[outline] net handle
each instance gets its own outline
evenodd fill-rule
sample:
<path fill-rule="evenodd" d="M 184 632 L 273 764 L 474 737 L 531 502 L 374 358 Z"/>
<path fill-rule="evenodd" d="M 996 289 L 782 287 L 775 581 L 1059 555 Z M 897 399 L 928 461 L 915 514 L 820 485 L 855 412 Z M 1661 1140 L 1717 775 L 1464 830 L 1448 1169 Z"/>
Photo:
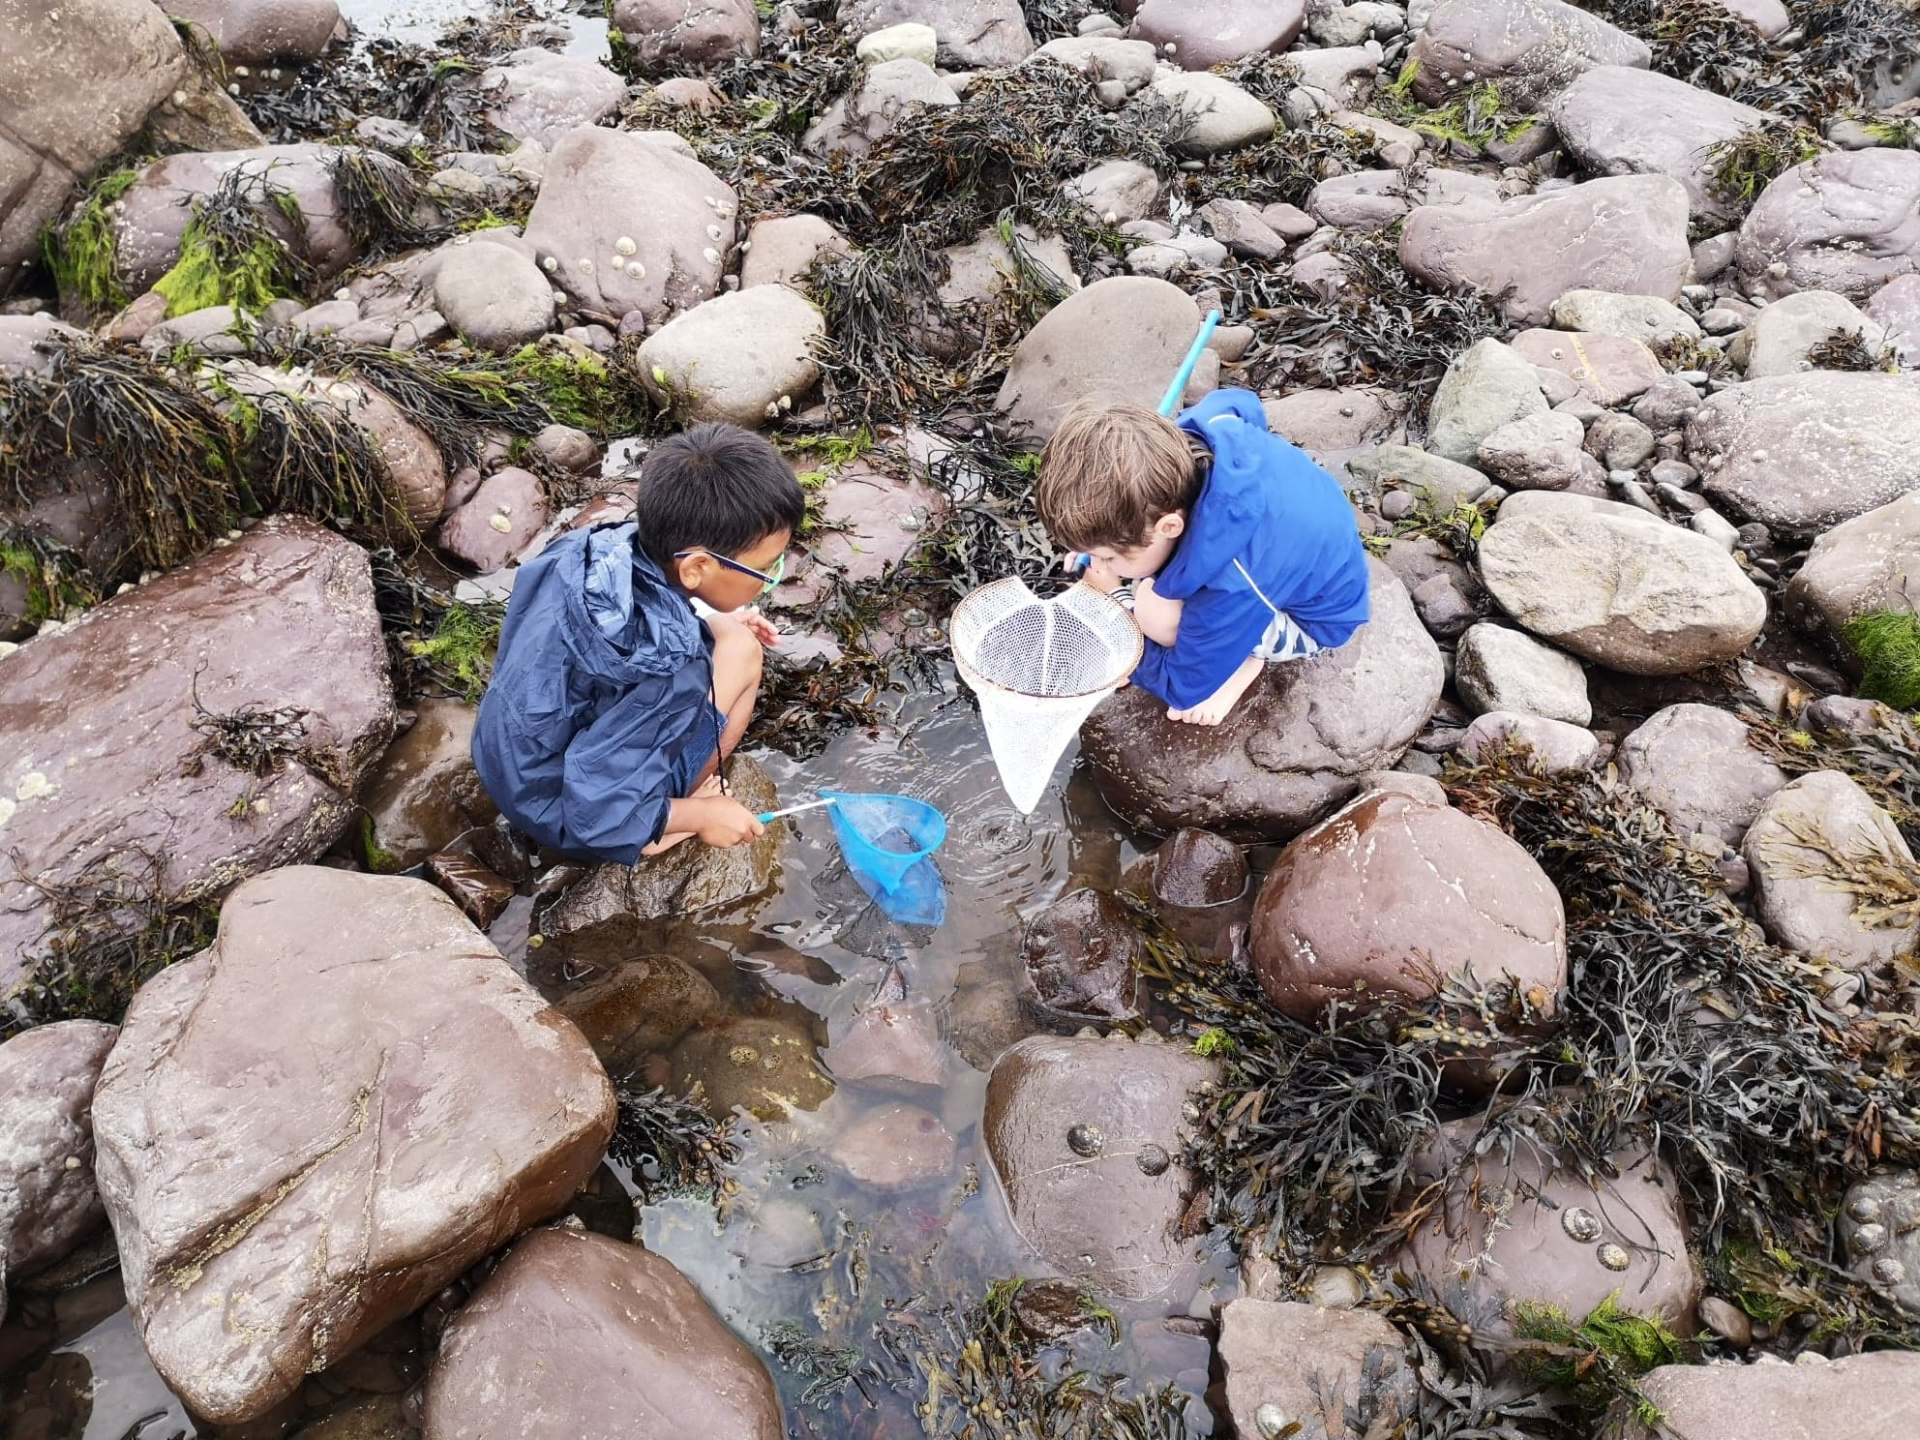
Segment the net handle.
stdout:
<path fill-rule="evenodd" d="M 1222 319 L 1222 312 L 1216 307 L 1208 314 L 1159 405 L 1158 412 L 1162 417 L 1172 417 L 1212 336 Z"/>

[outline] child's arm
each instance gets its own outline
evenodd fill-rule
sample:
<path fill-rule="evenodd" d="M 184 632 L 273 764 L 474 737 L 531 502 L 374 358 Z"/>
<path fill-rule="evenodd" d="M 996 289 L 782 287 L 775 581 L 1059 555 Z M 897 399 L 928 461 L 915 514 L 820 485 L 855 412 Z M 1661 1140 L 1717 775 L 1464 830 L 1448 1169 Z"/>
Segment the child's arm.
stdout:
<path fill-rule="evenodd" d="M 763 833 L 764 827 L 754 813 L 728 795 L 677 798 L 671 801 L 661 839 L 690 834 L 709 846 L 723 848 L 748 842 Z"/>

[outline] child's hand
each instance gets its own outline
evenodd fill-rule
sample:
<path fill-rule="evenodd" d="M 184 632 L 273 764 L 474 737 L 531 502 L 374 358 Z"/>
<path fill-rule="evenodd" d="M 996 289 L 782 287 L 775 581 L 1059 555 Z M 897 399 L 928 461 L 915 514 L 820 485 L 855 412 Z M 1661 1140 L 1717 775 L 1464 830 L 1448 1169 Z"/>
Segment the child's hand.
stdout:
<path fill-rule="evenodd" d="M 751 607 L 738 613 L 738 619 L 764 648 L 773 648 L 777 646 L 781 637 L 777 627 L 755 607 Z"/>
<path fill-rule="evenodd" d="M 732 798 L 721 796 L 702 801 L 702 810 L 695 834 L 700 841 L 715 848 L 727 848 L 750 842 L 761 835 L 765 828 L 754 813 Z"/>
<path fill-rule="evenodd" d="M 1095 590 L 1111 595 L 1126 581 L 1117 572 L 1110 562 L 1094 559 L 1080 573 L 1080 580 Z"/>

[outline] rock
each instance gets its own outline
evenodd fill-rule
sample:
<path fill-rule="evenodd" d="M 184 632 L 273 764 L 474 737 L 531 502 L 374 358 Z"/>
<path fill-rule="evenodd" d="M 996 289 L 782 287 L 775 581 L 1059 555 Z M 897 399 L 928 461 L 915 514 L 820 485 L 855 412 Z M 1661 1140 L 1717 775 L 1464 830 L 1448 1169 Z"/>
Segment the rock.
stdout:
<path fill-rule="evenodd" d="M 725 1002 L 709 981 L 682 961 L 666 955 L 625 953 L 639 943 L 625 926 L 612 926 L 583 938 L 586 943 L 566 946 L 568 964 L 578 964 L 587 957 L 610 952 L 594 973 L 556 998 L 556 1006 L 580 1031 L 611 1075 L 634 1073 L 649 1057 L 668 1052 L 688 1031 L 725 1013 Z"/>
<path fill-rule="evenodd" d="M 1253 54 L 1286 52 L 1298 38 L 1305 23 L 1306 0 L 1145 0 L 1136 8 L 1129 34 L 1161 48 L 1173 62 L 1190 71 L 1203 71 Z"/>
<path fill-rule="evenodd" d="M 1876 924 L 1874 912 L 1838 883 L 1853 864 L 1876 862 L 1912 873 L 1915 857 L 1890 817 L 1854 780 L 1836 771 L 1818 771 L 1790 782 L 1766 800 L 1747 832 L 1742 851 L 1752 873 L 1758 913 L 1769 936 L 1780 945 L 1847 971 L 1882 965 L 1909 951 L 1920 938 L 1920 924 Z"/>
<path fill-rule="evenodd" d="M 1379 387 L 1362 386 L 1335 390 L 1300 390 L 1279 398 L 1262 400 L 1270 429 L 1324 465 L 1337 462 L 1368 446 L 1397 444 L 1405 438 L 1407 402 L 1403 397 Z"/>
<path fill-rule="evenodd" d="M 684 69 L 717 66 L 733 59 L 758 57 L 760 45 L 759 17 L 752 0 L 613 0 L 610 27 L 625 36 L 626 52 L 634 68 L 643 75 L 661 75 Z"/>
<path fill-rule="evenodd" d="M 783 1018 L 724 1017 L 713 1024 L 694 1029 L 675 1048 L 671 1057 L 672 1086 L 679 1091 L 699 1090 L 711 1115 L 722 1120 L 739 1107 L 766 1121 L 786 1119 L 796 1110 L 814 1111 L 833 1093 L 833 1085 L 816 1063 L 814 1038 L 799 1023 Z"/>
<path fill-rule="evenodd" d="M 515 886 L 490 868 L 486 863 L 464 850 L 439 851 L 428 856 L 423 866 L 426 877 L 451 899 L 475 926 L 483 930 L 489 929 L 499 918 L 515 894 Z"/>
<path fill-rule="evenodd" d="M 1649 428 L 1629 415 L 1607 413 L 1599 417 L 1587 428 L 1585 449 L 1611 473 L 1632 473 L 1655 453 L 1658 441 Z M 1698 497 L 1688 496 L 1689 501 L 1698 501 Z"/>
<path fill-rule="evenodd" d="M 1358 776 L 1392 766 L 1432 715 L 1445 681 L 1438 649 L 1421 626 L 1405 587 L 1382 562 L 1370 559 L 1373 618 L 1345 645 L 1303 661 L 1269 667 L 1219 727 L 1192 727 L 1165 720 L 1165 705 L 1136 687 L 1126 687 L 1102 705 L 1082 729 L 1081 747 L 1107 800 L 1128 822 L 1153 832 L 1200 826 L 1237 841 L 1292 836 L 1358 792 Z"/>
<path fill-rule="evenodd" d="M 1555 1306 L 1577 1324 L 1610 1297 L 1629 1312 L 1663 1319 L 1676 1333 L 1691 1334 L 1702 1281 L 1691 1255 L 1677 1181 L 1664 1164 L 1638 1152 L 1616 1153 L 1599 1173 L 1618 1176 L 1595 1186 L 1570 1169 L 1556 1169 L 1541 1150 L 1520 1144 L 1509 1161 L 1497 1147 L 1468 1165 L 1447 1189 L 1430 1224 L 1416 1233 L 1395 1260 L 1398 1267 L 1426 1282 L 1456 1315 L 1473 1315 L 1473 1328 L 1493 1336 L 1511 1335 L 1514 1305 L 1525 1303 Z M 1458 1163 L 1479 1132 L 1484 1116 L 1446 1122 L 1412 1162 L 1415 1182 L 1435 1181 Z M 1610 1268 L 1624 1251 L 1625 1267 Z"/>
<path fill-rule="evenodd" d="M 1118 83 L 1127 95 L 1137 93 L 1153 81 L 1157 68 L 1157 53 L 1153 45 L 1143 41 L 1122 39 L 1111 36 L 1088 36 L 1054 40 L 1041 47 L 1025 63 L 1036 63 L 1046 60 L 1061 64 L 1091 80 Z"/>
<path fill-rule="evenodd" d="M 940 1032 L 939 1005 L 910 998 L 886 999 L 877 991 L 842 1027 L 827 1048 L 828 1066 L 837 1081 L 902 1082 L 911 1085 L 936 1086 L 942 1084 L 947 1070 L 946 1051 Z"/>
<path fill-rule="evenodd" d="M 1787 30 L 1792 22 L 1789 14 L 1781 0 L 1711 0 L 1712 4 L 1752 26 L 1763 38 L 1772 39 Z"/>
<path fill-rule="evenodd" d="M 1920 493 L 1915 493 L 1838 525 L 1817 540 L 1784 594 L 1787 613 L 1796 623 L 1839 647 L 1846 622 L 1870 612 L 1894 610 L 1913 612 L 1920 589 Z"/>
<path fill-rule="evenodd" d="M 1408 214 L 1399 243 L 1400 262 L 1417 278 L 1436 289 L 1477 291 L 1490 297 L 1505 296 L 1504 307 L 1514 321 L 1534 325 L 1546 320 L 1554 300 L 1571 288 L 1593 288 L 1676 299 L 1690 272 L 1691 254 L 1687 242 L 1687 195 L 1679 183 L 1663 176 L 1621 176 L 1487 205 L 1467 207 L 1423 205 Z"/>
<path fill-rule="evenodd" d="M 1855 1183 L 1847 1193 L 1839 1224 L 1841 1240 L 1855 1276 L 1911 1315 L 1920 1315 L 1920 1172 L 1894 1171 L 1877 1173 Z"/>
<path fill-rule="evenodd" d="M 839 0 L 838 18 L 843 28 L 860 36 L 891 26 L 911 22 L 932 26 L 938 38 L 941 64 L 954 68 L 997 68 L 1017 64 L 1035 49 L 1022 7 L 1014 0 Z"/>
<path fill-rule="evenodd" d="M 585 126 L 558 139 L 551 150 L 544 179 L 523 233 L 540 258 L 541 269 L 582 308 L 615 321 L 636 310 L 654 322 L 715 296 L 736 234 L 737 196 L 713 172 L 653 132 L 624 132 Z"/>
<path fill-rule="evenodd" d="M 1818 346 L 1844 332 L 1859 336 L 1869 352 L 1878 353 L 1887 343 L 1884 329 L 1866 318 L 1848 299 L 1830 292 L 1811 290 L 1785 295 L 1766 306 L 1729 348 L 1729 357 L 1742 366 L 1749 380 L 1822 368 L 1811 354 Z"/>
<path fill-rule="evenodd" d="M 861 1187 L 882 1194 L 925 1188 L 951 1175 L 956 1154 L 956 1141 L 937 1117 L 917 1105 L 894 1103 L 871 1109 L 835 1138 L 830 1157 Z"/>
<path fill-rule="evenodd" d="M 552 1226 L 529 1235 L 514 1248 L 449 1323 L 425 1388 L 425 1440 L 504 1440 L 537 1432 L 583 1440 L 613 1440 L 683 1424 L 697 1405 L 699 1431 L 713 1440 L 780 1440 L 783 1430 L 778 1393 L 762 1361 L 716 1316 L 693 1283 L 665 1259 L 642 1248 L 582 1230 Z"/>
<path fill-rule="evenodd" d="M 1530 493 L 1508 498 L 1477 552 L 1481 579 L 1497 603 L 1529 631 L 1577 655 L 1630 674 L 1680 675 L 1739 655 L 1758 634 L 1766 619 L 1766 599 L 1728 554 L 1708 538 L 1672 527 L 1627 505 L 1568 494 Z"/>
<path fill-rule="evenodd" d="M 1202 320 L 1193 299 L 1173 285 L 1155 278 L 1128 276 L 1100 280 L 1069 296 L 1040 320 L 1018 345 L 995 406 L 1008 416 L 1010 427 L 1036 444 L 1050 438 L 1065 410 L 1090 393 L 1156 406 L 1169 377 L 1178 369 Z"/>
<path fill-rule="evenodd" d="M 1723 191 L 1715 181 L 1712 148 L 1761 127 L 1768 119 L 1766 112 L 1647 69 L 1610 65 L 1585 71 L 1553 99 L 1547 110 L 1563 144 L 1584 173 L 1595 175 L 1664 175 L 1685 186 L 1694 218 L 1737 223 L 1745 208 L 1738 196 Z"/>
<path fill-rule="evenodd" d="M 1920 366 L 1920 274 L 1897 277 L 1876 290 L 1867 305 L 1867 314 L 1872 321 L 1885 328 L 1887 341 L 1900 365 L 1910 369 Z"/>
<path fill-rule="evenodd" d="M 818 496 L 819 531 L 801 561 L 793 566 L 789 580 L 772 602 L 784 609 L 807 612 L 822 603 L 838 583 L 859 585 L 880 579 L 896 570 L 919 544 L 924 533 L 944 515 L 947 502 L 941 491 L 918 480 L 902 481 L 859 459 L 841 468 Z"/>
<path fill-rule="evenodd" d="M 183 904 L 214 897 L 250 874 L 321 855 L 348 821 L 359 780 L 387 746 L 396 717 L 366 552 L 307 521 L 274 517 L 224 549 L 92 609 L 79 625 L 37 639 L 0 664 L 0 711 L 5 712 L 12 759 L 3 775 L 6 846 L 21 862 L 0 884 L 0 997 L 13 993 L 49 922 L 46 897 L 23 877 L 48 884 L 113 881 L 153 887 Z M 265 778 L 203 751 L 194 698 L 215 715 L 246 709 L 298 712 L 306 731 L 301 749 Z"/>
<path fill-rule="evenodd" d="M 1565 373 L 1575 379 L 1578 395 L 1606 409 L 1620 406 L 1643 393 L 1667 374 L 1644 341 L 1605 334 L 1578 334 L 1546 329 L 1529 329 L 1513 337 L 1510 348 L 1537 366 Z"/>
<path fill-rule="evenodd" d="M 358 306 L 351 300 L 336 300 L 309 307 L 293 317 L 287 327 L 299 334 L 321 336 L 335 334 L 359 321 Z"/>
<path fill-rule="evenodd" d="M 1017 1235 L 1051 1267 L 1102 1294 L 1137 1300 L 1184 1293 L 1199 1271 L 1177 1229 L 1198 1181 L 1183 1164 L 1182 1108 L 1192 1088 L 1218 1075 L 1215 1065 L 1178 1046 L 1143 1044 L 1120 1038 L 1034 1036 L 1015 1044 L 997 1059 L 988 1081 L 980 1131 Z"/>
<path fill-rule="evenodd" d="M 1288 63 L 1297 74 L 1304 97 L 1315 111 L 1330 111 L 1352 106 L 1358 102 L 1360 82 L 1378 72 L 1380 61 L 1380 46 L 1369 45 L 1297 50 L 1288 55 Z"/>
<path fill-rule="evenodd" d="M 230 305 L 219 305 L 191 311 L 157 325 L 146 332 L 141 344 L 150 356 L 160 361 L 182 349 L 204 356 L 235 356 L 247 352 L 258 337 L 259 329 L 252 317 Z"/>
<path fill-rule="evenodd" d="M 1512 348 L 1488 337 L 1453 359 L 1434 396 L 1429 413 L 1429 448 L 1443 458 L 1469 464 L 1476 459 L 1481 442 L 1507 423 L 1547 412 L 1548 406 L 1531 363 Z"/>
<path fill-rule="evenodd" d="M 1230 1301 L 1220 1312 L 1219 1363 L 1224 1371 L 1225 1407 L 1237 1435 L 1252 1440 L 1274 1433 L 1272 1426 L 1262 1426 L 1255 1417 L 1276 1408 L 1286 1421 L 1327 1440 L 1361 1440 L 1362 1432 L 1348 1426 L 1349 1408 L 1364 1394 L 1374 1402 L 1367 1415 L 1387 1433 L 1412 1419 L 1417 1389 L 1400 1333 L 1379 1314 L 1362 1310 L 1330 1310 L 1320 1305 L 1242 1298 Z"/>
<path fill-rule="evenodd" d="M 226 65 L 257 66 L 283 60 L 298 63 L 317 59 L 333 39 L 341 17 L 336 0 L 169 0 L 169 13 L 177 19 L 192 22 L 212 41 Z"/>
<path fill-rule="evenodd" d="M 804 146 L 811 151 L 859 158 L 900 123 L 901 119 L 916 107 L 942 107 L 960 104 L 958 93 L 936 72 L 916 60 L 894 60 L 862 71 L 856 90 L 839 100 L 805 133 Z"/>
<path fill-rule="evenodd" d="M 1789 776 L 1750 745 L 1747 726 L 1734 714 L 1712 706 L 1685 702 L 1658 711 L 1621 741 L 1616 757 L 1622 780 L 1662 812 L 1682 840 L 1704 832 L 1721 846 L 1736 847 L 1767 800 L 1789 782 Z"/>
<path fill-rule="evenodd" d="M 824 255 L 844 256 L 852 252 L 849 244 L 829 222 L 815 215 L 803 214 L 756 221 L 749 233 L 749 252 L 741 264 L 740 281 L 741 290 L 776 282 L 804 291 L 806 278 L 816 262 Z"/>
<path fill-rule="evenodd" d="M 1506 105 L 1533 111 L 1580 75 L 1598 66 L 1648 67 L 1652 55 L 1646 44 L 1594 15 L 1557 0 L 1437 0 L 1410 53 L 1418 66 L 1413 93 L 1429 104 L 1447 103 L 1457 85 L 1495 81 Z"/>
<path fill-rule="evenodd" d="M 474 708 L 459 701 L 428 698 L 417 701 L 415 724 L 390 747 L 371 773 L 361 799 L 370 868 L 377 870 L 408 870 L 467 831 L 490 823 L 497 812 L 474 771 L 470 751 L 474 720 Z"/>
<path fill-rule="evenodd" d="M 1517 630 L 1490 623 L 1473 625 L 1462 637 L 1456 653 L 1454 681 L 1462 699 L 1477 713 L 1499 710 L 1514 711 L 1584 727 L 1592 718 L 1585 671 L 1576 659 Z"/>
<path fill-rule="evenodd" d="M 763 285 L 716 297 L 668 323 L 642 343 L 635 359 L 643 382 L 655 395 L 669 403 L 684 420 L 723 420 L 751 428 L 760 427 L 802 399 L 819 379 L 819 366 L 813 349 L 826 335 L 825 320 L 813 302 L 783 285 Z"/>
<path fill-rule="evenodd" d="M 1670 301 L 1655 296 L 1625 295 L 1598 290 L 1576 289 L 1559 296 L 1550 308 L 1551 324 L 1558 329 L 1615 336 L 1652 346 L 1676 339 L 1698 340 L 1702 334 L 1698 322 Z"/>
<path fill-rule="evenodd" d="M 1463 733 L 1456 752 L 1468 761 L 1481 761 L 1491 752 L 1515 745 L 1527 751 L 1536 767 L 1549 775 L 1589 770 L 1598 758 L 1600 746 L 1595 734 L 1579 725 L 1508 710 L 1490 710 L 1476 717 Z"/>
<path fill-rule="evenodd" d="M 1199 908 L 1227 904 L 1245 895 L 1249 882 L 1249 868 L 1244 852 L 1231 842 L 1204 830 L 1189 828 L 1178 830 L 1154 851 L 1151 860 L 1152 893 L 1162 904 L 1180 907 Z"/>
<path fill-rule="evenodd" d="M 568 425 L 553 423 L 542 428 L 532 439 L 532 450 L 536 456 L 561 470 L 577 474 L 584 474 L 598 470 L 601 459 L 601 448 L 587 432 Z"/>
<path fill-rule="evenodd" d="M 1174 149 L 1183 154 L 1203 158 L 1271 138 L 1278 123 L 1272 110 L 1242 88 L 1220 76 L 1203 71 L 1162 71 L 1150 82 L 1152 91 L 1188 117 L 1172 138 Z"/>
<path fill-rule="evenodd" d="M 1902 1440 L 1920 1424 L 1920 1355 L 1898 1351 L 1857 1354 L 1830 1361 L 1815 1351 L 1804 1351 L 1792 1365 L 1767 1356 L 1753 1364 L 1670 1365 L 1657 1368 L 1638 1380 L 1637 1389 L 1661 1416 L 1661 1429 L 1697 1440 L 1807 1440 L 1834 1434 L 1838 1417 L 1856 1417 L 1838 1424 L 1851 1440 Z M 1653 1440 L 1658 1433 L 1623 1407 L 1609 1417 L 1606 1440 Z"/>
<path fill-rule="evenodd" d="M 1127 254 L 1128 269 L 1136 274 L 1165 278 L 1191 270 L 1203 271 L 1218 268 L 1227 262 L 1229 252 L 1223 244 L 1207 237 L 1183 235 L 1164 241 L 1137 247 Z"/>
<path fill-rule="evenodd" d="M 914 59 L 932 69 L 938 62 L 938 35 L 931 25 L 908 22 L 874 31 L 864 36 L 856 45 L 856 56 L 863 64 L 872 65 L 898 59 Z"/>
<path fill-rule="evenodd" d="M 1330 1001 L 1404 995 L 1424 1000 L 1437 993 L 1442 980 L 1469 975 L 1490 986 L 1509 977 L 1548 1014 L 1566 981 L 1565 910 L 1551 882 L 1522 848 L 1497 828 L 1458 811 L 1383 791 L 1359 798 L 1288 845 L 1270 870 L 1258 897 L 1250 936 L 1254 967 L 1262 988 L 1277 1010 L 1304 1021 L 1314 1019 Z"/>
<path fill-rule="evenodd" d="M 446 898 L 426 883 L 293 866 L 244 883 L 223 907 L 217 941 L 199 957 L 168 968 L 138 992 L 100 1080 L 93 1107 L 99 1185 L 118 1240 L 127 1297 L 156 1368 L 199 1417 L 226 1425 L 258 1417 L 295 1390 L 303 1374 L 326 1369 L 522 1229 L 560 1210 L 600 1160 L 614 1123 L 613 1089 L 583 1040 L 529 988 Z"/>
<path fill-rule="evenodd" d="M 509 465 L 487 477 L 471 498 L 450 513 L 439 528 L 437 540 L 442 551 L 479 574 L 491 574 L 503 569 L 530 546 L 552 517 L 543 482 L 533 472 Z"/>
<path fill-rule="evenodd" d="M 1283 256 L 1286 242 L 1265 223 L 1258 208 L 1243 200 L 1217 199 L 1201 207 L 1197 216 L 1233 254 L 1248 259 L 1274 261 Z"/>
<path fill-rule="evenodd" d="M 1356 454 L 1348 459 L 1349 474 L 1379 490 L 1396 487 L 1424 498 L 1433 509 L 1442 513 L 1481 497 L 1490 485 L 1487 475 L 1466 465 L 1405 445 L 1383 445 L 1373 451 Z M 1463 433 L 1471 434 L 1463 424 Z"/>
<path fill-rule="evenodd" d="M 1143 219 L 1159 209 L 1160 180 L 1152 169 L 1135 161 L 1115 159 L 1102 162 L 1064 185 L 1061 192 L 1099 220 L 1111 215 L 1115 224 Z M 1234 242 L 1216 226 L 1214 232 L 1231 246 Z M 1203 217 L 1214 209 L 1210 206 L 1202 210 Z"/>
<path fill-rule="evenodd" d="M 777 830 L 771 830 L 748 845 L 717 849 L 690 841 L 630 867 L 616 864 L 597 866 L 542 915 L 539 931 L 549 939 L 561 939 L 624 915 L 647 921 L 691 915 L 730 906 L 765 889 L 771 880 L 778 843 Z M 755 761 L 737 755 L 727 763 L 729 792 L 756 812 L 778 808 L 772 781 Z"/>
<path fill-rule="evenodd" d="M 1468 206 L 1498 204 L 1500 197 L 1496 183 L 1484 177 L 1443 169 L 1431 169 L 1421 173 L 1391 169 L 1359 171 L 1322 180 L 1311 192 L 1305 205 L 1309 213 L 1325 225 L 1348 230 L 1379 230 L 1403 219 L 1415 205 Z"/>
<path fill-rule="evenodd" d="M 625 93 L 625 82 L 611 70 L 591 58 L 531 48 L 514 51 L 484 72 L 481 85 L 491 99 L 486 118 L 503 133 L 550 149 L 560 138 L 579 127 L 592 126 L 617 110 Z M 695 0 L 654 0 L 658 3 L 690 8 Z M 642 0 L 623 0 L 615 9 L 629 11 Z M 705 9 L 712 11 L 712 0 L 698 0 Z M 630 46 L 629 53 L 644 52 L 644 45 Z M 756 23 L 751 32 L 757 49 L 758 30 Z M 735 1 L 750 10 L 747 0 Z"/>
<path fill-rule="evenodd" d="M 1859 302 L 1896 277 L 1920 273 L 1920 152 L 1885 148 L 1830 153 L 1789 169 L 1767 185 L 1740 228 L 1735 257 L 1744 293 L 1777 296 L 1801 290 L 1829 290 Z"/>
<path fill-rule="evenodd" d="M 456 243 L 450 244 L 434 280 L 435 305 L 444 318 L 467 341 L 478 348 L 504 353 L 536 340 L 552 326 L 555 314 L 554 294 L 549 281 L 534 262 L 508 246 L 486 243 Z"/>
<path fill-rule="evenodd" d="M 19 268 L 39 260 L 42 228 L 57 220 L 75 186 L 135 137 L 151 112 L 187 81 L 191 65 L 165 14 L 146 0 L 75 0 L 52 7 L 41 0 L 0 0 L 0 29 L 9 39 L 0 49 L 0 201 L 0 293 L 10 292 Z"/>
<path fill-rule="evenodd" d="M 71 1020 L 29 1028 L 0 1045 L 0 1320 L 6 1314 L 6 1286 L 56 1263 L 101 1224 L 106 1216 L 94 1183 L 91 1108 L 96 1080 L 116 1037 L 116 1027 L 87 1020 Z"/>
<path fill-rule="evenodd" d="M 1729 385 L 1706 399 L 1686 429 L 1688 458 L 1706 476 L 1701 486 L 1710 500 L 1739 520 L 1762 523 L 1776 534 L 1808 539 L 1920 488 L 1920 376 L 1818 371 Z"/>
<path fill-rule="evenodd" d="M 1480 468 L 1510 490 L 1563 490 L 1576 481 L 1582 472 L 1584 430 L 1579 420 L 1558 411 L 1545 411 L 1506 423 L 1483 438 L 1475 455 Z"/>
<path fill-rule="evenodd" d="M 1029 1000 L 1046 1020 L 1070 1029 L 1080 1023 L 1102 1024 L 1136 1019 L 1137 962 L 1141 951 L 1140 931 L 1121 902 L 1107 893 L 1081 887 L 1062 896 L 1025 925 L 1023 950 Z"/>

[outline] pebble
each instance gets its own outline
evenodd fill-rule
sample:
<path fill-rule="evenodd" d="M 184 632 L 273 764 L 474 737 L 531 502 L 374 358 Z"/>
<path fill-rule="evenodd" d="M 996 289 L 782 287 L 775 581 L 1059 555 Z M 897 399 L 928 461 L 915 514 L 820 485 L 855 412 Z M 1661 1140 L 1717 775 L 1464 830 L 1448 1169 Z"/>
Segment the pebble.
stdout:
<path fill-rule="evenodd" d="M 1745 1349 L 1753 1343 L 1754 1337 L 1753 1323 L 1749 1317 L 1736 1306 L 1718 1297 L 1707 1297 L 1701 1301 L 1699 1309 L 1700 1319 L 1708 1328 L 1739 1349 Z"/>
<path fill-rule="evenodd" d="M 1383 518 L 1390 521 L 1398 521 L 1410 514 L 1416 507 L 1415 498 L 1407 492 L 1396 490 L 1388 493 L 1381 500 L 1379 506 L 1380 513 Z"/>

